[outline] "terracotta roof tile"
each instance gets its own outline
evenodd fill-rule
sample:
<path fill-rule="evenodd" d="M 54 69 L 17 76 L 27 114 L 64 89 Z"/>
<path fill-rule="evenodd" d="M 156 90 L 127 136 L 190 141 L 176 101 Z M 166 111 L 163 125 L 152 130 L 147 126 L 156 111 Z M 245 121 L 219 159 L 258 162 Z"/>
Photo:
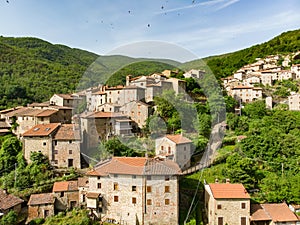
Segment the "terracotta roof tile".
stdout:
<path fill-rule="evenodd" d="M 166 139 L 167 138 L 172 141 L 176 143 L 177 144 L 189 143 L 193 142 L 189 139 L 185 137 L 181 134 L 178 134 L 174 135 L 166 135 Z"/>
<path fill-rule="evenodd" d="M 290 210 L 286 203 L 280 203 L 278 204 L 261 204 L 262 206 L 268 213 L 274 222 L 285 222 L 294 221 L 298 221 L 298 217 Z"/>
<path fill-rule="evenodd" d="M 238 199 L 250 199 L 250 197 L 246 190 L 242 184 L 221 183 L 211 183 L 213 184 L 209 184 L 211 190 L 214 198 L 217 199 L 225 199 L 229 198 Z"/>
<path fill-rule="evenodd" d="M 23 134 L 24 137 L 29 136 L 48 136 L 56 131 L 57 129 L 60 125 L 60 123 L 51 123 L 49 124 L 39 124 L 35 126 L 29 130 L 24 133 Z"/>
<path fill-rule="evenodd" d="M 95 199 L 99 197 L 100 194 L 98 193 L 92 192 L 88 192 L 86 195 L 87 198 Z"/>
<path fill-rule="evenodd" d="M 67 181 L 55 182 L 53 186 L 53 190 L 51 191 L 55 192 L 70 191 L 77 191 L 78 189 L 78 182 L 77 180 L 75 181 Z"/>
<path fill-rule="evenodd" d="M 79 177 L 78 180 L 78 187 L 88 187 L 89 185 L 88 177 Z"/>
<path fill-rule="evenodd" d="M 0 189 L 0 209 L 5 210 L 9 209 L 24 202 L 25 201 L 11 194 L 6 193 L 4 190 Z"/>
<path fill-rule="evenodd" d="M 54 94 L 64 99 L 69 99 L 69 100 L 73 99 L 73 96 L 70 94 Z"/>
<path fill-rule="evenodd" d="M 251 204 L 251 211 L 250 209 L 251 217 L 251 221 L 265 221 L 272 220 L 272 219 L 265 210 L 260 204 Z"/>
<path fill-rule="evenodd" d="M 33 205 L 50 204 L 54 204 L 55 200 L 53 194 L 51 193 L 43 193 L 41 194 L 32 194 L 30 197 L 29 202 L 28 200 L 28 205 L 33 206 Z"/>
<path fill-rule="evenodd" d="M 102 176 L 106 176 L 110 174 L 120 174 L 143 175 L 180 175 L 181 171 L 177 164 L 170 160 L 163 160 L 153 159 L 141 157 L 113 157 L 112 159 L 105 162 L 97 166 L 92 170 L 87 173 L 87 175 Z"/>
<path fill-rule="evenodd" d="M 80 132 L 79 128 L 77 128 L 75 124 L 64 124 L 60 126 L 54 137 L 55 140 L 80 140 Z"/>
<path fill-rule="evenodd" d="M 48 117 L 58 112 L 58 110 L 44 109 L 46 110 L 44 110 L 35 116 L 40 117 Z"/>

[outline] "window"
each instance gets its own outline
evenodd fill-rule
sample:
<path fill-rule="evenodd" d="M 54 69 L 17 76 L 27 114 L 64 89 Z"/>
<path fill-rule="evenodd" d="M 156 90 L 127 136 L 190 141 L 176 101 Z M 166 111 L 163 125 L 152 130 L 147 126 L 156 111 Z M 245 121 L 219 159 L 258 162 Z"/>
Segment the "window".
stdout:
<path fill-rule="evenodd" d="M 54 154 L 58 154 L 58 150 L 54 150 Z"/>
<path fill-rule="evenodd" d="M 169 205 L 170 203 L 170 199 L 165 199 L 165 205 Z"/>
<path fill-rule="evenodd" d="M 136 175 L 132 175 L 132 179 L 136 179 Z"/>
<path fill-rule="evenodd" d="M 54 160 L 54 164 L 58 164 L 58 160 Z"/>
<path fill-rule="evenodd" d="M 217 209 L 222 209 L 222 205 L 220 204 L 218 204 L 217 207 Z"/>
<path fill-rule="evenodd" d="M 161 146 L 161 150 L 164 150 L 164 146 Z"/>
<path fill-rule="evenodd" d="M 70 145 L 72 142 L 72 140 L 69 140 Z"/>
<path fill-rule="evenodd" d="M 165 181 L 169 181 L 170 180 L 170 176 L 165 176 Z"/>
<path fill-rule="evenodd" d="M 101 177 L 99 176 L 97 176 L 97 178 L 99 181 Z"/>
<path fill-rule="evenodd" d="M 119 198 L 118 200 L 118 196 L 114 196 L 114 202 L 118 202 Z"/>
<path fill-rule="evenodd" d="M 151 180 L 151 176 L 149 175 L 147 175 L 147 180 Z"/>
<path fill-rule="evenodd" d="M 136 204 L 136 197 L 133 197 L 132 200 L 132 204 Z"/>
<path fill-rule="evenodd" d="M 152 192 L 152 187 L 151 186 L 147 186 L 147 191 L 148 193 Z"/>
<path fill-rule="evenodd" d="M 136 191 L 136 186 L 132 186 L 132 191 Z"/>
<path fill-rule="evenodd" d="M 101 183 L 98 183 L 97 186 L 98 189 L 101 189 Z"/>
<path fill-rule="evenodd" d="M 223 217 L 218 217 L 218 225 L 223 225 Z"/>
<path fill-rule="evenodd" d="M 43 146 L 46 146 L 46 142 L 43 142 Z"/>
<path fill-rule="evenodd" d="M 147 199 L 147 205 L 152 205 L 152 200 L 151 199 Z"/>
<path fill-rule="evenodd" d="M 241 225 L 246 225 L 246 217 L 241 217 Z"/>
<path fill-rule="evenodd" d="M 60 192 L 60 197 L 64 197 L 64 192 Z"/>
<path fill-rule="evenodd" d="M 114 174 L 114 178 L 117 178 L 119 176 L 116 174 Z"/>
<path fill-rule="evenodd" d="M 171 147 L 168 147 L 168 154 L 171 154 Z"/>
<path fill-rule="evenodd" d="M 170 192 L 170 186 L 165 186 L 165 192 L 168 193 Z"/>
<path fill-rule="evenodd" d="M 69 150 L 69 154 L 72 154 L 72 150 Z"/>
<path fill-rule="evenodd" d="M 114 190 L 118 190 L 118 183 L 114 183 L 113 188 Z"/>
<path fill-rule="evenodd" d="M 246 209 L 246 203 L 241 203 L 241 207 L 242 209 Z"/>
<path fill-rule="evenodd" d="M 82 202 L 85 202 L 86 200 L 86 196 L 84 195 L 82 195 Z"/>

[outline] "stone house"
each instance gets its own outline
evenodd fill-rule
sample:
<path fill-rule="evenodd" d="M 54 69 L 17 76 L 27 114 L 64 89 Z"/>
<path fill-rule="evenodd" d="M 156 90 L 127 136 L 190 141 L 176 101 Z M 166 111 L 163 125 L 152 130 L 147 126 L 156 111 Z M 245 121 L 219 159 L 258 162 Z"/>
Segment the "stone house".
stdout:
<path fill-rule="evenodd" d="M 242 184 L 220 183 L 212 183 L 204 185 L 205 189 L 204 200 L 205 198 L 205 211 L 207 219 L 207 224 L 212 225 L 223 225 L 227 224 L 234 225 L 250 225 L 250 197 L 246 190 Z"/>
<path fill-rule="evenodd" d="M 39 218 L 45 218 L 49 216 L 53 216 L 55 214 L 54 209 L 54 205 L 55 199 L 52 193 L 44 193 L 42 194 L 32 194 L 28 202 L 28 212 L 27 223 L 34 219 Z"/>
<path fill-rule="evenodd" d="M 104 103 L 106 104 L 98 105 L 96 111 L 109 112 L 120 112 L 121 105 L 113 103 Z"/>
<path fill-rule="evenodd" d="M 168 158 L 168 159 L 172 160 L 178 164 L 181 169 L 184 168 L 188 168 L 190 165 L 190 160 L 193 153 L 192 145 L 192 141 L 181 134 L 178 134 L 174 135 L 167 135 L 163 137 L 159 138 L 155 140 L 155 146 L 156 156 Z"/>
<path fill-rule="evenodd" d="M 229 94 L 238 101 L 246 102 L 251 102 L 257 99 L 261 99 L 262 97 L 262 88 L 258 87 L 248 86 L 234 86 Z"/>
<path fill-rule="evenodd" d="M 296 74 L 289 70 L 280 70 L 282 71 L 278 72 L 278 80 L 280 81 L 292 79 L 296 79 Z"/>
<path fill-rule="evenodd" d="M 110 112 L 85 112 L 80 115 L 80 121 L 82 136 L 83 141 L 84 139 L 84 148 L 87 149 L 95 147 L 97 147 L 100 141 L 103 140 L 107 140 L 115 135 L 116 135 L 116 131 L 117 129 L 116 124 L 116 120 L 124 119 L 128 119 L 125 114 Z M 128 131 L 129 130 L 133 129 L 128 127 Z"/>
<path fill-rule="evenodd" d="M 201 70 L 191 69 L 193 70 L 190 70 L 184 73 L 183 76 L 186 78 L 194 78 L 199 79 L 203 78 L 204 74 L 205 76 L 205 71 Z"/>
<path fill-rule="evenodd" d="M 121 93 L 124 87 L 125 86 L 120 85 L 119 86 L 113 87 L 104 87 L 104 91 L 106 94 L 106 102 L 104 102 L 101 104 L 107 103 L 122 104 L 121 102 L 122 94 L 123 93 Z"/>
<path fill-rule="evenodd" d="M 122 106 L 127 103 L 133 101 L 138 101 L 143 100 L 145 99 L 145 95 L 146 91 L 145 87 L 136 86 L 132 85 L 128 86 L 125 86 L 122 90 L 119 97 L 120 99 L 119 104 Z"/>
<path fill-rule="evenodd" d="M 56 121 L 55 120 L 55 115 L 56 115 L 58 111 L 57 110 L 49 109 L 39 109 L 27 107 L 21 107 L 2 114 L 2 118 L 6 118 L 5 119 L 7 123 L 12 124 L 14 120 L 18 125 L 14 131 L 13 129 L 13 133 L 19 137 L 23 133 L 27 131 L 37 124 L 44 124 L 52 122 Z"/>
<path fill-rule="evenodd" d="M 78 181 L 76 180 L 72 181 L 66 181 L 56 182 L 54 183 L 52 192 L 54 197 L 56 198 L 55 205 L 55 209 L 58 211 L 63 211 L 67 209 L 71 209 L 79 206 L 79 200 Z"/>
<path fill-rule="evenodd" d="M 88 111 L 92 112 L 93 111 L 100 111 L 102 110 L 97 110 L 99 106 L 107 103 L 107 93 L 105 91 L 105 86 L 103 86 L 99 91 L 92 94 L 88 101 L 88 108 L 87 106 Z"/>
<path fill-rule="evenodd" d="M 88 177 L 84 176 L 86 177 L 79 177 L 78 179 L 78 183 L 79 199 L 79 206 L 81 206 L 86 208 L 87 200 L 86 196 L 89 188 L 89 181 Z"/>
<path fill-rule="evenodd" d="M 300 94 L 296 93 L 293 94 L 289 96 L 288 95 L 288 100 L 289 110 L 293 110 L 298 111 L 300 110 Z"/>
<path fill-rule="evenodd" d="M 50 105 L 62 106 L 71 107 L 75 107 L 83 101 L 83 98 L 81 96 L 74 94 L 54 94 L 50 99 Z"/>
<path fill-rule="evenodd" d="M 173 89 L 174 90 L 176 94 L 185 93 L 186 93 L 186 81 L 175 78 L 168 78 L 166 82 L 172 83 L 172 84 L 171 88 L 167 86 L 165 87 L 167 88 L 162 87 L 164 92 L 164 90 L 170 90 L 172 87 Z"/>
<path fill-rule="evenodd" d="M 0 189 L 0 216 L 7 214 L 9 211 L 14 210 L 17 214 L 21 211 L 23 200 L 11 194 L 7 193 L 7 191 L 2 189 Z"/>
<path fill-rule="evenodd" d="M 265 86 L 270 85 L 268 86 L 272 86 L 273 82 L 272 83 L 273 79 L 272 73 L 268 72 L 261 72 L 261 83 Z"/>
<path fill-rule="evenodd" d="M 160 84 L 158 83 L 156 84 L 150 84 L 146 86 L 145 101 L 145 102 L 150 103 L 148 102 L 152 102 L 154 101 L 154 97 L 156 96 L 160 96 L 162 93 L 162 89 Z"/>
<path fill-rule="evenodd" d="M 56 167 L 63 168 L 73 167 L 74 168 L 81 168 L 80 145 L 81 147 L 81 136 L 79 128 L 79 126 L 74 124 L 63 124 L 61 125 L 60 125 L 56 133 L 54 134 L 53 139 L 53 158 L 52 156 L 53 163 Z"/>
<path fill-rule="evenodd" d="M 292 64 L 290 71 L 291 69 L 291 72 L 295 73 L 296 77 L 296 79 L 300 79 L 300 64 L 294 64 L 293 66 Z"/>
<path fill-rule="evenodd" d="M 179 196 L 178 176 L 182 173 L 177 164 L 169 160 L 162 160 L 138 157 L 114 157 L 101 163 L 87 173 L 89 180 L 89 189 L 86 195 L 87 207 L 94 214 L 103 220 L 109 218 L 117 221 L 123 224 L 148 224 L 177 225 L 179 214 Z"/>
<path fill-rule="evenodd" d="M 250 221 L 251 221 L 250 225 L 283 225 L 281 224 L 290 225 L 294 225 L 299 224 L 300 221 L 297 215 L 292 212 L 289 208 L 286 203 L 281 203 L 275 204 L 277 203 L 270 204 L 267 203 L 263 204 L 251 204 L 251 216 Z"/>
<path fill-rule="evenodd" d="M 259 77 L 255 76 L 249 76 L 243 80 L 243 85 L 247 86 L 248 85 L 259 84 L 261 81 Z"/>
<path fill-rule="evenodd" d="M 31 152 L 40 152 L 44 155 L 47 156 L 50 162 L 53 162 L 53 148 L 52 146 L 53 138 L 56 132 L 59 128 L 60 127 L 60 123 L 51 123 L 49 124 L 39 124 L 35 126 L 29 130 L 24 133 L 23 133 L 22 137 L 23 141 L 24 157 L 28 162 L 30 162 L 30 158 Z"/>
<path fill-rule="evenodd" d="M 121 112 L 127 116 L 137 124 L 139 128 L 144 128 L 142 127 L 146 125 L 146 121 L 148 118 L 152 113 L 152 111 L 151 106 L 141 101 L 132 101 L 127 103 L 119 110 L 123 111 Z"/>

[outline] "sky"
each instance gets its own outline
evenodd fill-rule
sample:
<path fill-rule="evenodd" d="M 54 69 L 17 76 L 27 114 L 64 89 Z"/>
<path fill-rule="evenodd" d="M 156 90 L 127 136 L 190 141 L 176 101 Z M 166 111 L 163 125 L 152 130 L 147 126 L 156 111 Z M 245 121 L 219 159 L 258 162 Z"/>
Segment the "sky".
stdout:
<path fill-rule="evenodd" d="M 194 58 L 199 58 L 231 52 L 267 41 L 283 32 L 298 29 L 300 25 L 300 0 L 294 0 L 153 0 L 32 0 L 0 0 L 0 35 L 7 37 L 37 37 L 54 44 L 61 44 L 90 51 L 100 55 L 115 54 L 123 54 L 135 57 L 147 57 L 147 53 L 150 57 L 160 57 L 171 58 L 180 61 L 188 61 Z M 153 43 L 159 43 L 154 48 Z"/>

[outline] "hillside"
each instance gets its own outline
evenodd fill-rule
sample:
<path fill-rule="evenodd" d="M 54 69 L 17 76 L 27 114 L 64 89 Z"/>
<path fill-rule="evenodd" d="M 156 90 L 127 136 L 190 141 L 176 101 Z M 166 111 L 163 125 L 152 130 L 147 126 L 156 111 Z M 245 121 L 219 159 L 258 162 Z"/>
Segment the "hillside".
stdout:
<path fill-rule="evenodd" d="M 263 58 L 269 55 L 280 54 L 286 54 L 296 52 L 300 49 L 300 29 L 297 30 L 285 32 L 274 38 L 264 43 L 260 44 L 238 51 L 231 53 L 221 55 L 217 56 L 213 56 L 202 59 L 196 60 L 183 64 L 182 67 L 184 69 L 193 69 L 191 68 L 200 69 L 205 69 L 207 65 L 209 68 L 217 78 L 220 78 L 229 76 L 235 71 L 247 64 L 255 62 L 255 58 Z"/>
<path fill-rule="evenodd" d="M 96 54 L 77 49 L 73 49 L 62 45 L 54 45 L 48 42 L 35 38 L 20 38 L 0 37 L 0 83 L 2 87 L 0 91 L 0 108 L 10 107 L 19 104 L 24 104 L 36 101 L 46 101 L 54 92 L 67 93 L 75 89 L 78 80 L 89 65 L 98 57 Z"/>
<path fill-rule="evenodd" d="M 115 81 L 125 80 L 125 72 L 132 73 L 142 67 L 146 68 L 143 72 L 135 75 L 147 74 L 172 68 L 179 63 L 169 60 L 137 59 L 124 56 L 100 56 L 96 54 L 82 50 L 68 47 L 63 45 L 53 44 L 37 38 L 27 37 L 22 38 L 4 37 L 0 36 L 0 83 L 2 87 L 0 91 L 0 109 L 20 105 L 25 105 L 32 102 L 39 102 L 46 101 L 55 93 L 69 93 L 96 85 L 100 83 L 105 83 L 110 77 L 111 85 Z M 121 75 L 118 71 L 129 64 L 129 69 L 122 70 Z M 159 63 L 147 62 L 144 61 L 159 61 Z"/>

